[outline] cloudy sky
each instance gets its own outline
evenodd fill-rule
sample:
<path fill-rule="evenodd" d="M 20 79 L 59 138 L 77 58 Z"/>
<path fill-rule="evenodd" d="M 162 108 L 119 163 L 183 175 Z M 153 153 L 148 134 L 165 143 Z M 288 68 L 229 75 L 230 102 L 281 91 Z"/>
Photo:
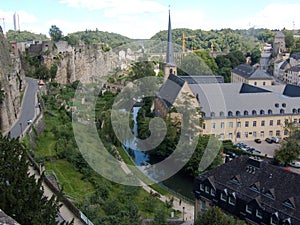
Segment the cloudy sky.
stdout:
<path fill-rule="evenodd" d="M 163 0 L 2 0 L 0 6 L 0 24 L 3 28 L 3 19 L 4 17 L 5 31 L 13 29 L 13 15 L 16 11 L 19 15 L 20 29 L 38 33 L 48 34 L 51 25 L 55 25 L 61 29 L 64 35 L 77 31 L 82 31 L 87 29 L 94 30 L 98 27 L 98 30 L 118 33 L 131 38 L 149 38 L 159 31 L 167 29 L 168 15 L 169 4 L 170 5 L 172 21 L 172 28 L 180 28 L 201 29 L 205 30 L 227 28 L 248 28 L 253 27 L 258 28 L 281 29 L 285 28 L 290 29 L 300 29 L 300 0 L 250 0 L 252 1 L 238 0 L 171 0 L 167 1 Z"/>

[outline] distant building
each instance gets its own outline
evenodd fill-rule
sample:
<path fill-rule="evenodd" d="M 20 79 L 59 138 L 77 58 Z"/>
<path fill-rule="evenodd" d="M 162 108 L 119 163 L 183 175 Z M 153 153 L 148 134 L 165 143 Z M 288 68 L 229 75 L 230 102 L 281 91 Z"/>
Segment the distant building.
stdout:
<path fill-rule="evenodd" d="M 300 86 L 300 64 L 293 66 L 285 71 L 285 82 L 290 84 L 294 84 Z"/>
<path fill-rule="evenodd" d="M 295 66 L 299 64 L 300 64 L 300 52 L 297 52 L 290 55 L 290 62 L 291 66 Z"/>
<path fill-rule="evenodd" d="M 256 86 L 261 86 L 272 85 L 274 81 L 272 77 L 263 70 L 260 68 L 255 68 L 247 64 L 242 64 L 234 68 L 231 72 L 231 83 L 244 83 Z"/>
<path fill-rule="evenodd" d="M 217 206 L 221 208 L 229 214 L 246 221 L 250 224 L 273 225 L 300 225 L 300 197 L 299 193 L 300 181 L 300 175 L 287 171 L 282 168 L 274 166 L 267 162 L 257 158 L 245 156 L 241 156 L 226 163 L 212 170 L 203 173 L 195 179 L 193 188 L 195 195 L 195 218 L 212 206 Z"/>
<path fill-rule="evenodd" d="M 15 31 L 20 31 L 20 28 L 19 15 L 16 11 L 13 16 L 14 28 Z"/>
<path fill-rule="evenodd" d="M 289 63 L 285 60 L 280 60 L 275 62 L 274 63 L 274 68 L 273 73 L 274 77 L 282 81 L 285 81 L 285 71 L 291 67 Z"/>
<path fill-rule="evenodd" d="M 286 50 L 285 40 L 285 36 L 283 32 L 282 31 L 278 31 L 278 33 L 277 31 L 274 37 L 273 50 L 273 55 L 276 56 L 281 53 L 285 52 Z"/>

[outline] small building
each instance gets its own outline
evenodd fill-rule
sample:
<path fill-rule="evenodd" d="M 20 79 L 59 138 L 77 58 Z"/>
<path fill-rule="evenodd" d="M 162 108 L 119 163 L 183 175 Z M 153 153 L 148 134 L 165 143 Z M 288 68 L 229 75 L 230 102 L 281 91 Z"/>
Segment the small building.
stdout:
<path fill-rule="evenodd" d="M 285 71 L 285 76 L 284 81 L 287 83 L 296 85 L 300 86 L 300 64 L 299 64 L 295 66 L 293 66 Z"/>
<path fill-rule="evenodd" d="M 286 80 L 285 79 L 285 71 L 291 67 L 289 63 L 285 60 L 281 60 L 274 62 L 274 68 L 273 73 L 274 77 L 282 81 Z"/>
<path fill-rule="evenodd" d="M 256 86 L 261 86 L 272 85 L 274 82 L 273 77 L 260 68 L 255 68 L 247 64 L 242 64 L 234 68 L 231 72 L 231 83 L 244 83 Z"/>
<path fill-rule="evenodd" d="M 273 225 L 300 225 L 300 198 L 299 194 L 300 180 L 300 175 L 295 173 L 289 172 L 280 167 L 272 165 L 266 160 L 247 156 L 240 156 L 212 170 L 203 173 L 195 179 L 193 189 L 195 196 L 195 221 L 197 216 L 205 211 L 210 207 L 217 206 L 224 210 L 225 212 L 245 221 L 250 224 Z"/>
<path fill-rule="evenodd" d="M 290 55 L 290 62 L 291 66 L 295 66 L 300 64 L 300 52 L 297 52 Z"/>
<path fill-rule="evenodd" d="M 285 52 L 286 50 L 285 40 L 285 36 L 283 32 L 282 31 L 278 31 L 278 33 L 277 31 L 274 37 L 273 50 L 273 55 L 276 56 L 281 53 Z"/>

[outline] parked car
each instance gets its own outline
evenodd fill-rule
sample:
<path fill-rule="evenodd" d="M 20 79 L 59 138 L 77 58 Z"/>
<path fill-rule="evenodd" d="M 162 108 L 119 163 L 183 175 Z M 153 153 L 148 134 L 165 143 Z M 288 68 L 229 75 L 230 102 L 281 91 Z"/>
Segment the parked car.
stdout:
<path fill-rule="evenodd" d="M 256 143 L 261 143 L 261 139 L 258 139 L 258 138 L 254 140 Z"/>
<path fill-rule="evenodd" d="M 261 151 L 254 149 L 252 153 L 255 154 L 259 154 L 257 155 L 261 154 Z"/>
<path fill-rule="evenodd" d="M 298 161 L 296 161 L 289 164 L 289 165 L 296 168 L 300 168 L 300 162 Z"/>
<path fill-rule="evenodd" d="M 274 143 L 272 142 L 274 141 L 270 138 L 266 138 L 265 141 L 270 144 Z"/>
<path fill-rule="evenodd" d="M 280 141 L 278 137 L 273 137 L 271 138 L 274 143 L 279 143 L 279 141 Z"/>

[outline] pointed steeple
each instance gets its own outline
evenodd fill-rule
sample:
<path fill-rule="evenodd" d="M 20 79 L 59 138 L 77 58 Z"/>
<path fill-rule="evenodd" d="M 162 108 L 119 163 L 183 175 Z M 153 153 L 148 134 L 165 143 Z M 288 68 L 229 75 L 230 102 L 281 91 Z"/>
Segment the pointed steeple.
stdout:
<path fill-rule="evenodd" d="M 177 67 L 174 58 L 174 53 L 172 39 L 171 19 L 170 13 L 170 10 L 169 8 L 169 13 L 168 30 L 168 37 L 167 48 L 166 59 L 166 63 L 164 67 L 164 76 L 166 80 L 170 74 L 176 75 L 177 73 Z"/>
<path fill-rule="evenodd" d="M 166 66 L 176 66 L 174 59 L 174 53 L 172 40 L 172 36 L 171 21 L 170 10 L 169 8 L 169 13 L 168 30 L 168 38 L 167 49 L 166 62 Z"/>

